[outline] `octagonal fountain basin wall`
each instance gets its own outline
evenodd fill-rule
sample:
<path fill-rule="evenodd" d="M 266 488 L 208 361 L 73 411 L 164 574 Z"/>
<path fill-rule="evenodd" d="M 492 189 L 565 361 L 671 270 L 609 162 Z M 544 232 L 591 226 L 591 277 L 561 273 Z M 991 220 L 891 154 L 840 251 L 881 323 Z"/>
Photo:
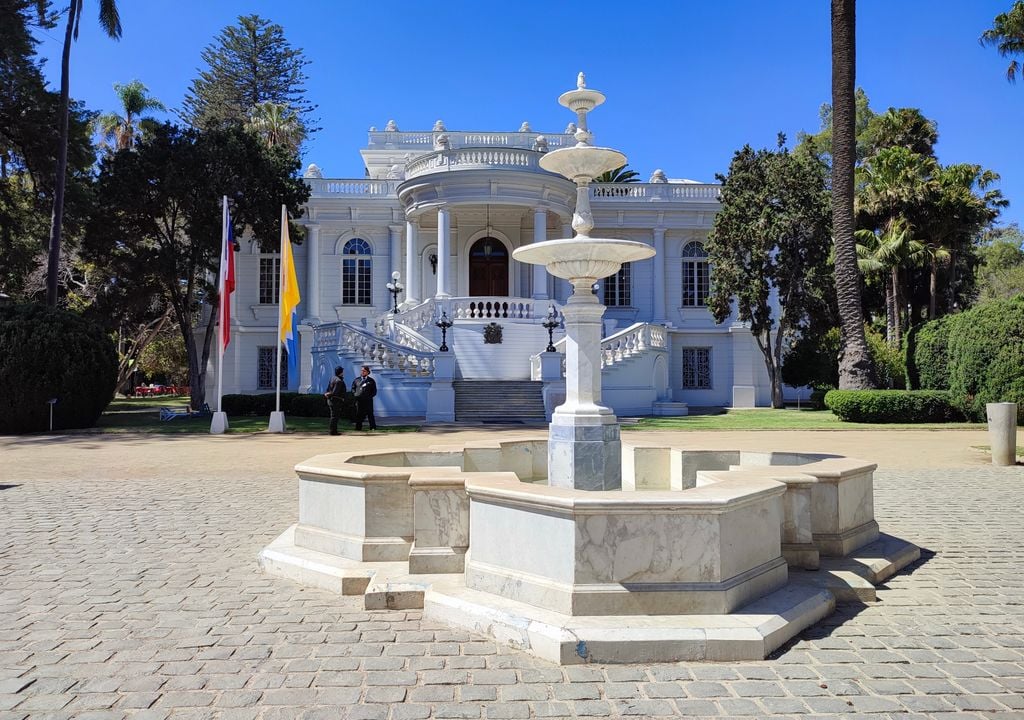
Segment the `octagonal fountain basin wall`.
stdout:
<path fill-rule="evenodd" d="M 623 446 L 623 491 L 586 491 L 547 486 L 545 438 L 432 447 L 424 451 L 389 450 L 316 456 L 296 466 L 300 488 L 300 517 L 294 533 L 296 546 L 360 562 L 407 561 L 410 574 L 465 573 L 466 586 L 567 615 L 727 613 L 786 584 L 786 567 L 817 568 L 820 555 L 845 555 L 879 536 L 873 516 L 872 463 L 822 454 L 693 450 L 669 446 Z"/>

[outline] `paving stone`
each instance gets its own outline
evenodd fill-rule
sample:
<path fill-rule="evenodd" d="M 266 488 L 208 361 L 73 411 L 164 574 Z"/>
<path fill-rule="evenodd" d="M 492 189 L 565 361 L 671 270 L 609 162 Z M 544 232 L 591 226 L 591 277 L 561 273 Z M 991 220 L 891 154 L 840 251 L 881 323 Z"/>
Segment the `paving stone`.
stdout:
<path fill-rule="evenodd" d="M 1024 494 L 1019 467 L 878 472 L 875 489 L 876 514 L 884 531 L 919 542 L 927 551 L 921 562 L 878 588 L 880 603 L 843 607 L 764 662 L 557 667 L 485 639 L 423 619 L 420 611 L 364 611 L 360 598 L 341 597 L 259 574 L 252 557 L 294 518 L 296 491 L 287 463 L 280 472 L 228 465 L 207 454 L 203 473 L 181 472 L 182 446 L 200 457 L 209 438 L 175 440 L 175 445 L 98 436 L 66 436 L 34 447 L 0 438 L 6 474 L 15 478 L 0 504 L 0 524 L 18 554 L 0 555 L 0 720 L 127 717 L 136 720 L 347 718 L 370 720 L 417 720 L 433 717 L 566 717 L 581 716 L 801 718 L 836 717 L 979 720 L 1024 717 L 1024 622 L 1019 609 L 1024 590 L 1024 530 L 1018 517 Z M 88 443 L 91 462 L 75 462 Z M 117 469 L 144 466 L 146 474 Z"/>

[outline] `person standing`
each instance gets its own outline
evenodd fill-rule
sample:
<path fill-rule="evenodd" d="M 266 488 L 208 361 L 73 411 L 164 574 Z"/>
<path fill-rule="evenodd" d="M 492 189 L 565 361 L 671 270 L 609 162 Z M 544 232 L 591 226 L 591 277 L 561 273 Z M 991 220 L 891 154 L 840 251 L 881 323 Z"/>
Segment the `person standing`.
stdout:
<path fill-rule="evenodd" d="M 356 401 L 357 408 L 355 424 L 355 430 L 362 430 L 363 417 L 368 418 L 369 430 L 374 431 L 376 427 L 373 405 L 373 399 L 377 392 L 375 380 L 371 376 L 370 366 L 362 365 L 360 376 L 352 382 L 352 391 Z"/>
<path fill-rule="evenodd" d="M 329 435 L 339 435 L 338 424 L 341 415 L 345 390 L 344 369 L 341 365 L 334 368 L 334 375 L 329 382 L 327 390 L 324 394 L 330 410 L 330 416 Z"/>

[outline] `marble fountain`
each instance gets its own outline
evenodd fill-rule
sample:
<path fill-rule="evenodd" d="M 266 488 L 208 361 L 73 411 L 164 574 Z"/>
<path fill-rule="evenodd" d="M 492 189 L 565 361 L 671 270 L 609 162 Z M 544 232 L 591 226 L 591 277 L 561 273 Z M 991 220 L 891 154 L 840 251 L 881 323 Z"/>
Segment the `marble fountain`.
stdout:
<path fill-rule="evenodd" d="M 761 660 L 805 628 L 832 613 L 836 602 L 875 600 L 875 586 L 920 556 L 917 547 L 880 533 L 873 513 L 873 462 L 814 453 L 697 450 L 679 433 L 663 445 L 623 446 L 615 414 L 601 404 L 600 339 L 603 306 L 591 289 L 596 280 L 616 272 L 622 263 L 652 257 L 654 248 L 639 242 L 593 237 L 588 186 L 595 176 L 626 164 L 624 154 L 593 145 L 586 116 L 605 96 L 586 87 L 582 72 L 576 87 L 558 100 L 577 115 L 577 144 L 544 154 L 540 166 L 575 181 L 578 191 L 571 238 L 544 241 L 517 249 L 512 256 L 570 281 L 575 290 L 563 309 L 566 331 L 566 401 L 553 412 L 548 437 L 439 446 L 415 451 L 401 449 L 320 455 L 298 464 L 299 519 L 259 555 L 265 572 L 345 595 L 363 595 L 366 608 L 423 608 L 424 614 L 558 663 Z"/>

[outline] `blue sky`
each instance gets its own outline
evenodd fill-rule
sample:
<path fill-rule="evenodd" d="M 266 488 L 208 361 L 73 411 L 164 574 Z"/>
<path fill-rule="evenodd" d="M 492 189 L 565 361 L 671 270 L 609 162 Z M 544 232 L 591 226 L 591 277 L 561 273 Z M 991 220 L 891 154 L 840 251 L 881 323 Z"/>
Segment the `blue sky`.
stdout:
<path fill-rule="evenodd" d="M 772 146 L 779 130 L 795 141 L 798 131 L 817 131 L 819 106 L 830 99 L 829 1 L 825 0 L 742 1 L 580 2 L 388 2 L 184 0 L 172 4 L 119 0 L 124 35 L 119 43 L 105 38 L 97 26 L 95 0 L 86 0 L 80 38 L 72 52 L 71 94 L 99 111 L 117 108 L 111 84 L 139 79 L 170 108 L 178 107 L 201 62 L 200 51 L 241 14 L 256 13 L 283 26 L 288 40 L 308 56 L 308 97 L 318 105 L 321 131 L 309 142 L 304 162 L 317 162 L 329 177 L 362 177 L 359 152 L 371 124 L 381 129 L 392 117 L 403 131 L 429 129 L 438 118 L 451 130 L 516 130 L 525 119 L 538 131 L 561 131 L 572 117 L 555 99 L 574 85 L 576 73 L 586 71 L 589 85 L 609 96 L 590 118 L 597 143 L 623 151 L 644 180 L 658 167 L 670 176 L 709 181 L 726 170 L 733 152 L 744 144 Z M 1024 82 L 1012 86 L 1003 76 L 1008 61 L 978 44 L 978 37 L 1013 0 L 859 0 L 857 84 L 865 88 L 876 112 L 891 106 L 917 107 L 938 123 L 940 162 L 976 162 L 1003 175 L 1000 187 L 1012 203 L 999 221 L 1024 223 Z M 59 85 L 60 28 L 41 36 L 40 54 L 50 59 L 47 69 L 53 88 Z"/>

